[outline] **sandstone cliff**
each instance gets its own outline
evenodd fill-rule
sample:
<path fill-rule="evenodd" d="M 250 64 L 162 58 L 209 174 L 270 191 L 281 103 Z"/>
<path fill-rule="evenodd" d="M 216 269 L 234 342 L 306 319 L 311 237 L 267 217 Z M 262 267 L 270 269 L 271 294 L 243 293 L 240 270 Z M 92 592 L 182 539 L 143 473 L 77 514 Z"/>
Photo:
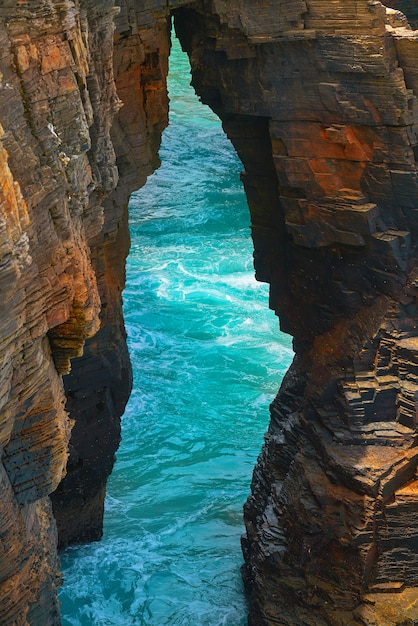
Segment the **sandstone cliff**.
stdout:
<path fill-rule="evenodd" d="M 252 494 L 246 505 L 245 578 L 250 596 L 250 623 L 256 626 L 279 624 L 416 624 L 418 617 L 416 508 L 418 496 L 416 431 L 418 387 L 417 290 L 418 30 L 418 4 L 413 0 L 340 0 L 204 0 L 190 1 L 134 0 L 4 0 L 0 5 L 0 283 L 1 287 L 0 462 L 0 624 L 58 624 L 56 536 L 48 498 L 68 471 L 52 500 L 62 543 L 100 538 L 105 485 L 119 440 L 119 420 L 132 384 L 121 310 L 125 258 L 129 247 L 127 200 L 158 164 L 157 148 L 167 119 L 166 76 L 171 12 L 183 47 L 189 52 L 196 91 L 217 112 L 244 165 L 243 180 L 250 207 L 257 277 L 271 284 L 270 306 L 279 314 L 282 328 L 294 336 L 295 360 L 271 409 L 271 422 L 253 479 Z"/>

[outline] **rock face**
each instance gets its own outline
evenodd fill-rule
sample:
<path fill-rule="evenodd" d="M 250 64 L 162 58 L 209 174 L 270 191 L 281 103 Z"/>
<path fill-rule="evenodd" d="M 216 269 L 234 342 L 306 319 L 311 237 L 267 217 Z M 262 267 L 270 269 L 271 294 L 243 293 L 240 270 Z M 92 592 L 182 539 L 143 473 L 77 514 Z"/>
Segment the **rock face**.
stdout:
<path fill-rule="evenodd" d="M 55 590 L 57 581 L 56 534 L 47 496 L 57 487 L 65 467 L 71 423 L 64 409 L 65 399 L 61 375 L 69 370 L 69 360 L 81 352 L 86 337 L 98 331 L 100 303 L 95 273 L 92 269 L 88 241 L 102 228 L 103 212 L 88 192 L 95 187 L 87 155 L 90 145 L 89 129 L 91 106 L 81 95 L 87 72 L 87 53 L 75 13 L 42 2 L 18 3 L 5 1 L 0 6 L 1 74 L 0 98 L 1 138 L 0 175 L 1 187 L 1 243 L 0 270 L 1 292 L 1 380 L 0 384 L 1 498 L 0 622 L 6 624 L 57 623 L 59 618 Z"/>
<path fill-rule="evenodd" d="M 147 24 L 133 26 L 132 7 L 117 7 L 112 0 L 98 2 L 63 0 L 4 0 L 0 7 L 0 212 L 1 357 L 0 390 L 0 483 L 1 487 L 0 510 L 0 623 L 46 625 L 60 623 L 56 591 L 60 581 L 56 549 L 57 535 L 48 497 L 57 487 L 66 471 L 68 475 L 52 497 L 61 543 L 97 539 L 101 536 L 104 490 L 119 441 L 119 419 L 129 395 L 131 376 L 121 309 L 125 259 L 129 246 L 127 203 L 131 191 L 143 184 L 158 163 L 157 151 L 162 130 L 166 124 L 168 104 L 165 85 L 169 44 L 165 7 L 163 21 L 156 22 L 151 13 Z M 115 19 L 118 14 L 119 28 L 115 37 Z M 119 73 L 115 82 L 113 63 Z"/>
<path fill-rule="evenodd" d="M 217 113 L 244 164 L 243 180 L 250 207 L 257 278 L 271 284 L 270 304 L 279 316 L 282 329 L 294 335 L 295 359 L 272 406 L 269 431 L 254 474 L 251 495 L 245 507 L 244 574 L 250 597 L 250 622 L 253 626 L 369 624 L 406 625 L 418 622 L 417 504 L 418 492 L 416 431 L 418 390 L 417 274 L 418 196 L 418 30 L 417 1 L 325 0 L 118 0 L 2 0 L 0 7 L 0 276 L 1 295 L 0 446 L 0 624 L 60 624 L 55 591 L 59 583 L 55 528 L 48 497 L 68 473 L 52 497 L 61 544 L 100 538 L 105 487 L 119 440 L 119 419 L 130 391 L 131 379 L 121 307 L 125 259 L 129 246 L 127 203 L 130 195 L 158 165 L 157 152 L 168 109 L 166 87 L 170 13 L 190 58 L 196 91 Z"/>
<path fill-rule="evenodd" d="M 271 284 L 271 305 L 280 317 L 282 328 L 294 336 L 295 360 L 271 409 L 271 423 L 253 478 L 252 493 L 245 507 L 246 535 L 243 542 L 246 564 L 244 572 L 250 596 L 250 624 L 417 624 L 417 527 L 414 521 L 418 496 L 416 431 L 417 421 L 417 208 L 418 193 L 417 58 L 418 32 L 411 30 L 404 15 L 377 2 L 248 2 L 239 6 L 214 0 L 218 15 L 208 15 L 204 4 L 181 9 L 177 14 L 179 33 L 191 57 L 195 87 L 219 115 L 245 166 L 244 182 L 251 210 L 257 276 Z M 404 2 L 402 7 L 414 17 L 417 5 Z"/>

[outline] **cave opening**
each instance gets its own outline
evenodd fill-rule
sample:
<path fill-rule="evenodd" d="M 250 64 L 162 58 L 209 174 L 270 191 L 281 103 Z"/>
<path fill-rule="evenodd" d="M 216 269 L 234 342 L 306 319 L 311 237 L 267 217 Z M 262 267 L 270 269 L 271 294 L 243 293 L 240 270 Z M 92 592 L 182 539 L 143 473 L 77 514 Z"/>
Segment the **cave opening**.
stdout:
<path fill-rule="evenodd" d="M 97 624 L 99 619 L 142 619 L 149 625 L 175 622 L 209 624 L 246 624 L 247 611 L 240 574 L 242 559 L 239 536 L 243 533 L 242 507 L 249 492 L 251 475 L 268 421 L 268 407 L 292 358 L 290 338 L 279 332 L 277 318 L 268 308 L 268 286 L 254 280 L 248 208 L 240 177 L 242 165 L 216 117 L 207 106 L 201 105 L 190 84 L 190 68 L 187 55 L 181 51 L 178 40 L 173 37 L 169 77 L 170 119 L 160 150 L 162 165 L 130 202 L 131 253 L 128 259 L 124 311 L 134 375 L 133 392 L 122 422 L 122 441 L 108 486 L 102 542 L 64 551 L 62 558 L 65 584 L 61 593 L 63 624 L 77 617 Z M 86 583 L 80 587 L 80 575 Z"/>

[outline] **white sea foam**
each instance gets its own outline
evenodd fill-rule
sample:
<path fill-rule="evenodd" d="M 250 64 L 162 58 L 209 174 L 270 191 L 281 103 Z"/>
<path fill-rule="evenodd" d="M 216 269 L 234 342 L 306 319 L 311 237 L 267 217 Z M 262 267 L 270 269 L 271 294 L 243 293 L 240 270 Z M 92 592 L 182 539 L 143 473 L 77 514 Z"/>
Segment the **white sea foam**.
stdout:
<path fill-rule="evenodd" d="M 249 492 L 252 469 L 261 447 L 268 420 L 268 409 L 292 356 L 290 338 L 280 335 L 277 318 L 268 309 L 268 287 L 254 281 L 248 211 L 238 177 L 242 167 L 211 112 L 196 107 L 196 99 L 188 91 L 179 109 L 173 111 L 161 150 L 163 164 L 140 194 L 133 196 L 130 207 L 132 249 L 128 262 L 124 309 L 136 384 L 122 422 L 123 439 L 109 484 L 105 508 L 104 536 L 101 542 L 65 550 L 62 559 L 65 581 L 61 594 L 63 626 L 245 626 L 247 610 L 239 570 L 241 565 L 240 536 L 243 531 L 242 506 Z M 188 71 L 184 59 L 175 48 L 177 71 L 171 80 L 178 84 Z"/>

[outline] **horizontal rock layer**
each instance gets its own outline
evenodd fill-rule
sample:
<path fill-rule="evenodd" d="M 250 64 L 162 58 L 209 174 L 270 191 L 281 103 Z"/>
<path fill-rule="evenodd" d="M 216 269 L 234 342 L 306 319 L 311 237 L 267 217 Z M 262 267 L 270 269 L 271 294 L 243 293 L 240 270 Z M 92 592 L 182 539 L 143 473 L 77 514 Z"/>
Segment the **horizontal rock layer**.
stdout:
<path fill-rule="evenodd" d="M 252 493 L 245 507 L 244 574 L 250 596 L 250 624 L 415 624 L 418 618 L 417 529 L 413 519 L 417 504 L 417 381 L 414 367 L 417 356 L 417 172 L 418 144 L 416 71 L 418 32 L 412 30 L 404 15 L 378 2 L 324 2 L 317 0 L 295 3 L 245 2 L 245 7 L 214 0 L 217 16 L 200 2 L 176 12 L 177 30 L 191 58 L 194 84 L 199 94 L 219 115 L 245 167 L 243 178 L 251 211 L 257 277 L 270 283 L 270 304 L 280 317 L 282 329 L 294 336 L 295 360 L 271 409 L 271 422 L 253 478 Z M 415 4 L 404 2 L 404 10 L 414 18 Z"/>
<path fill-rule="evenodd" d="M 294 335 L 295 360 L 271 409 L 271 421 L 245 509 L 245 578 L 250 596 L 250 624 L 414 624 L 417 620 L 417 537 L 414 519 L 417 503 L 417 271 L 418 185 L 417 66 L 418 14 L 416 1 L 325 0 L 173 0 L 102 0 L 3 0 L 0 7 L 0 256 L 1 313 L 0 430 L 0 522 L 3 557 L 0 561 L 0 623 L 58 624 L 56 538 L 48 497 L 61 480 L 68 457 L 67 475 L 52 498 L 62 544 L 100 538 L 106 481 L 119 440 L 119 418 L 130 390 L 131 378 L 121 308 L 125 258 L 129 247 L 127 204 L 130 195 L 158 165 L 157 152 L 168 109 L 166 87 L 170 13 L 174 13 L 177 32 L 190 57 L 196 92 L 218 114 L 244 165 L 243 180 L 250 208 L 257 278 L 270 283 L 270 305 L 280 317 L 282 329 Z"/>
<path fill-rule="evenodd" d="M 105 256 L 104 237 L 120 238 L 113 208 L 105 209 L 104 200 L 114 190 L 118 180 L 114 149 L 110 134 L 111 122 L 120 105 L 113 80 L 113 38 L 115 9 L 112 1 L 80 3 L 36 0 L 18 3 L 5 1 L 0 6 L 0 114 L 1 126 L 0 179 L 1 245 L 0 249 L 1 317 L 0 433 L 2 489 L 0 523 L 3 555 L 0 561 L 0 623 L 5 624 L 58 624 L 60 620 L 56 596 L 59 573 L 56 554 L 56 532 L 48 497 L 65 473 L 72 420 L 67 413 L 72 410 L 62 380 L 70 370 L 70 359 L 81 357 L 86 339 L 97 335 L 101 324 L 100 311 L 107 303 L 103 296 L 103 279 L 97 268 Z M 119 246 L 114 284 L 105 279 L 120 309 L 125 248 Z M 130 383 L 116 393 L 117 402 L 112 414 L 113 422 L 121 414 Z M 116 320 L 118 335 L 123 334 L 123 322 Z M 117 444 L 117 437 L 112 439 L 112 454 Z M 124 359 L 123 354 L 116 357 L 117 364 Z"/>

